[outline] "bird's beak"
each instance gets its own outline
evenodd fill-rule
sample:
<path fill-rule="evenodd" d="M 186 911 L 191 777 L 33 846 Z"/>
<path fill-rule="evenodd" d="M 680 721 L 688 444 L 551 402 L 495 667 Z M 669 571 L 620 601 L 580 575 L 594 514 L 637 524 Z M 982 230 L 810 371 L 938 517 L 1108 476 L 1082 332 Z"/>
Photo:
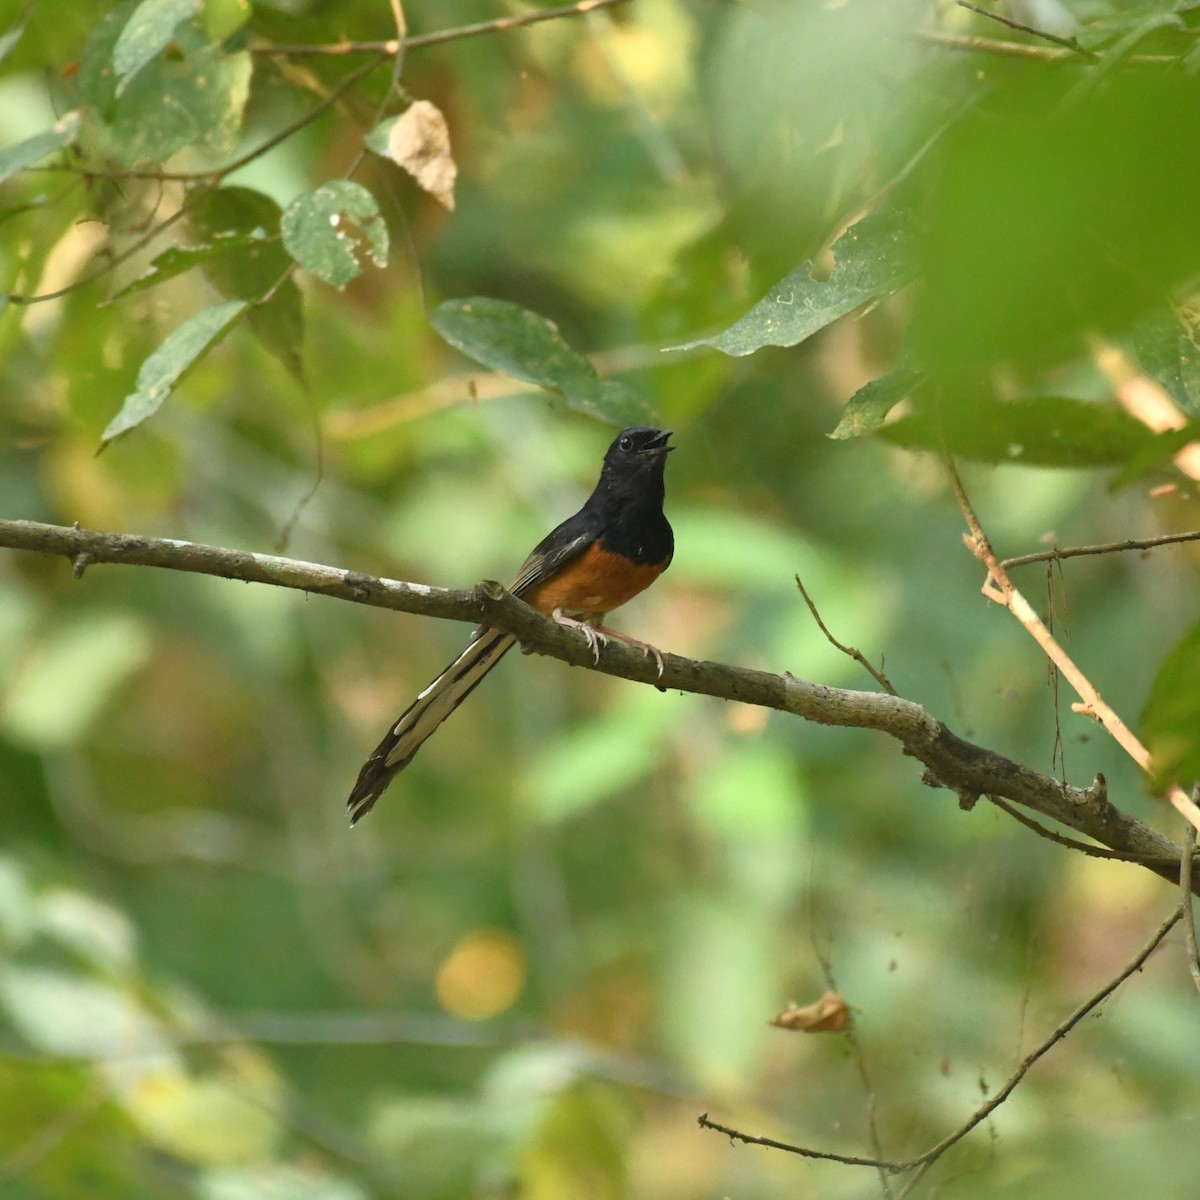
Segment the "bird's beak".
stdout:
<path fill-rule="evenodd" d="M 672 436 L 673 431 L 667 430 L 661 432 L 660 436 L 646 446 L 646 452 L 659 456 L 665 455 L 676 448 L 668 443 L 668 439 Z"/>

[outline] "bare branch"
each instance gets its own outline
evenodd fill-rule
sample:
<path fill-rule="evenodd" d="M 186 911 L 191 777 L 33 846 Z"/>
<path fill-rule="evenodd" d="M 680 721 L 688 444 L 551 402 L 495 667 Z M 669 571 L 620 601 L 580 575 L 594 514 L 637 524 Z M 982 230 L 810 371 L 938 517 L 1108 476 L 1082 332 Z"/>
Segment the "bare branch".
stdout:
<path fill-rule="evenodd" d="M 1005 569 L 1036 563 L 1083 556 L 1100 555 L 1135 550 L 1147 550 L 1162 546 L 1200 540 L 1200 530 L 1143 539 L 1133 539 L 1117 542 L 1062 549 L 1058 548 L 1002 560 L 999 565 Z"/>
<path fill-rule="evenodd" d="M 949 789 L 962 798 L 997 795 L 1031 809 L 1124 854 L 1145 857 L 1144 867 L 1175 884 L 1181 847 L 1109 803 L 1103 777 L 1086 789 L 1073 787 L 959 737 L 919 705 L 900 696 L 823 686 L 791 676 L 668 655 L 661 679 L 653 662 L 634 649 L 611 643 L 602 650 L 598 664 L 581 636 L 535 611 L 492 581 L 463 592 L 385 579 L 320 564 L 181 541 L 105 533 L 24 521 L 0 521 L 0 546 L 67 557 L 81 570 L 99 563 L 151 566 L 285 587 L 392 610 L 475 623 L 481 621 L 515 635 L 526 647 L 570 664 L 654 686 L 738 701 L 789 713 L 819 724 L 880 731 L 897 740 L 906 754 L 924 764 L 923 783 Z"/>
<path fill-rule="evenodd" d="M 814 602 L 809 595 L 800 578 L 797 574 L 795 582 L 821 632 L 836 649 L 858 662 L 888 694 L 895 696 L 897 692 L 881 669 L 877 670 L 857 648 L 846 646 L 833 636 L 825 624 Z"/>
<path fill-rule="evenodd" d="M 975 53 L 984 53 L 1008 57 L 1017 57 L 1052 63 L 1072 64 L 1082 67 L 1089 67 L 1091 62 L 1072 49 L 993 39 L 974 35 L 966 35 L 936 30 L 923 30 L 913 35 L 917 40 L 949 49 Z M 1132 66 L 1163 67 L 1177 66 L 1182 60 L 1178 55 L 1142 54 L 1128 56 L 1122 59 L 1122 64 Z"/>
<path fill-rule="evenodd" d="M 1198 951 L 1195 918 L 1192 902 L 1191 884 L 1197 838 L 1197 830 L 1190 822 L 1186 822 L 1183 840 L 1183 851 L 1179 870 L 1182 914 L 1184 922 L 1187 962 L 1189 973 L 1196 988 L 1200 992 L 1200 955 Z M 1192 799 L 1200 803 L 1200 782 L 1193 787 Z"/>
<path fill-rule="evenodd" d="M 964 539 L 966 546 L 987 569 L 988 574 L 982 588 L 984 595 L 1007 608 L 1026 629 L 1048 658 L 1069 682 L 1082 701 L 1082 711 L 1095 718 L 1138 766 L 1149 775 L 1153 774 L 1149 752 L 1118 715 L 1103 699 L 1094 685 L 1066 653 L 1019 590 L 1012 583 L 995 554 L 964 489 L 952 458 L 946 456 L 945 463 L 951 487 L 970 532 Z M 1167 799 L 1191 823 L 1200 829 L 1200 808 L 1176 785 L 1167 790 Z"/>
<path fill-rule="evenodd" d="M 703 1113 L 696 1119 L 700 1127 L 722 1133 L 734 1141 L 781 1150 L 807 1158 L 836 1162 L 844 1165 L 869 1167 L 895 1173 L 905 1170 L 906 1164 L 823 1151 L 802 1147 L 759 1135 L 751 1135 L 710 1120 L 707 1113 Z"/>
<path fill-rule="evenodd" d="M 958 6 L 995 21 L 1007 27 L 1052 43 L 1080 56 L 1089 61 L 1095 62 L 1099 60 L 1099 55 L 1081 46 L 1075 38 L 1062 37 L 1020 22 L 996 12 L 988 10 L 966 0 L 957 0 Z"/>

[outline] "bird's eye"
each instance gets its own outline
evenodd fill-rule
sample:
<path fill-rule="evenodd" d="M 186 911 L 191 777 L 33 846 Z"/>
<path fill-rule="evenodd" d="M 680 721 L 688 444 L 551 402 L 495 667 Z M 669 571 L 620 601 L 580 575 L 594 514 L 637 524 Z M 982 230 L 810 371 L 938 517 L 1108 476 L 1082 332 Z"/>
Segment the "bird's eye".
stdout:
<path fill-rule="evenodd" d="M 633 444 L 632 439 L 628 436 L 622 436 L 619 441 L 619 448 L 624 451 L 628 451 L 632 449 Z"/>

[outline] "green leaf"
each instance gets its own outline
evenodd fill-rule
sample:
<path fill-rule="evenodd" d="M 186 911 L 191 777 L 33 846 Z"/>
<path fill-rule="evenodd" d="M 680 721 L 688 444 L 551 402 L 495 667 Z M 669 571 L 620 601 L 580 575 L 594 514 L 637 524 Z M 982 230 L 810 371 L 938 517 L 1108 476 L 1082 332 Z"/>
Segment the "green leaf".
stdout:
<path fill-rule="evenodd" d="M 336 180 L 298 198 L 282 215 L 281 226 L 284 246 L 295 260 L 320 279 L 341 289 L 361 273 L 360 254 L 364 251 L 375 265 L 382 267 L 387 264 L 389 245 L 388 232 L 374 196 L 359 184 L 346 180 Z"/>
<path fill-rule="evenodd" d="M 552 743 L 536 758 L 528 774 L 527 787 L 530 810 L 536 819 L 550 823 L 571 819 L 607 798 L 635 784 L 660 760 L 665 737 L 679 718 L 679 710 L 663 704 L 661 695 L 649 689 L 637 689 L 618 705 Z M 622 746 L 619 756 L 612 753 L 614 743 Z"/>
<path fill-rule="evenodd" d="M 1154 786 L 1159 790 L 1175 782 L 1188 790 L 1200 776 L 1200 669 L 1200 624 L 1196 624 L 1162 662 L 1152 686 L 1150 696 L 1142 715 L 1142 733 L 1152 757 Z"/>
<path fill-rule="evenodd" d="M 155 413 L 184 374 L 246 308 L 246 301 L 234 300 L 215 305 L 196 314 L 172 332 L 158 349 L 145 360 L 138 374 L 137 390 L 126 397 L 121 409 L 102 433 L 101 449 L 117 437 L 138 425 Z"/>
<path fill-rule="evenodd" d="M 1200 422 L 1192 422 L 1182 428 L 1155 434 L 1131 457 L 1123 469 L 1109 484 L 1110 491 L 1116 492 L 1141 480 L 1164 467 L 1186 447 L 1200 439 Z"/>
<path fill-rule="evenodd" d="M 675 349 L 690 349 L 708 345 L 733 356 L 743 356 L 767 346 L 789 347 L 797 345 L 836 320 L 872 300 L 893 293 L 916 275 L 911 252 L 910 220 L 906 212 L 886 211 L 867 216 L 848 229 L 832 248 L 835 264 L 831 275 L 822 281 L 814 277 L 812 261 L 806 261 L 777 285 L 742 318 L 719 335 L 688 343 Z"/>
<path fill-rule="evenodd" d="M 619 381 L 601 379 L 589 360 L 566 344 L 554 322 L 510 302 L 479 297 L 444 302 L 430 314 L 430 324 L 443 339 L 469 357 L 488 368 L 547 389 L 563 397 L 571 409 L 619 426 L 647 423 L 653 419 L 649 408 L 634 391 Z"/>
<path fill-rule="evenodd" d="M 72 111 L 60 118 L 51 129 L 0 150 L 0 184 L 16 173 L 75 141 L 80 128 L 80 115 L 78 111 Z"/>
<path fill-rule="evenodd" d="M 900 368 L 867 383 L 850 398 L 836 427 L 829 436 L 838 440 L 860 437 L 873 433 L 880 427 L 893 407 L 908 396 L 924 379 L 920 372 L 907 368 Z"/>
<path fill-rule="evenodd" d="M 180 54 L 159 55 L 147 63 L 118 90 L 111 63 L 125 8 L 100 23 L 86 47 L 78 85 L 95 118 L 89 123 L 96 133 L 99 149 L 126 165 L 142 160 L 161 162 L 184 146 L 214 159 L 230 151 L 239 136 L 252 73 L 251 55 L 245 51 L 229 54 L 208 42 L 200 31 L 188 23 L 177 25 L 173 39 Z"/>
<path fill-rule="evenodd" d="M 921 412 L 878 429 L 879 438 L 907 448 L 949 452 L 974 461 L 1060 467 L 1093 467 L 1125 464 L 1154 438 L 1154 434 L 1119 407 L 1057 397 L 1046 397 L 1007 402 L 988 400 L 949 406 L 941 412 Z"/>
<path fill-rule="evenodd" d="M 316 1167 L 274 1162 L 248 1166 L 242 1165 L 211 1170 L 202 1175 L 196 1186 L 199 1200 L 264 1200 L 268 1197 L 286 1197 L 290 1200 L 367 1200 L 367 1193 L 355 1183 Z"/>
<path fill-rule="evenodd" d="M 1200 271 L 1200 225 L 1179 209 L 1178 198 L 1200 193 L 1200 113 L 1195 83 L 1180 72 L 1111 71 L 1083 98 L 1076 94 L 1080 78 L 1059 72 L 999 72 L 984 97 L 941 137 L 922 165 L 925 205 L 920 228 L 923 286 L 914 293 L 912 341 L 922 364 L 945 373 L 982 372 L 1004 362 L 1028 370 L 1074 356 L 1087 335 L 1124 333 L 1140 314 Z"/>
<path fill-rule="evenodd" d="M 223 256 L 234 258 L 234 274 L 246 263 L 264 240 L 264 235 L 260 234 L 229 235 L 199 246 L 172 246 L 155 257 L 145 273 L 109 297 L 106 303 L 111 304 L 127 295 L 148 289 L 199 266 L 203 268 L 210 268 L 213 260 Z"/>
<path fill-rule="evenodd" d="M 200 0 L 142 0 L 132 14 L 122 30 L 113 51 L 112 63 L 117 74 L 116 94 L 120 95 L 134 74 L 154 58 L 172 41 L 176 27 L 182 22 L 191 18 L 200 9 Z"/>
<path fill-rule="evenodd" d="M 50 969 L 10 965 L 0 970 L 0 1005 L 27 1043 L 51 1055 L 85 1058 L 104 1058 L 168 1052 L 169 1044 L 158 1022 L 148 1015 L 131 993 L 112 985 Z"/>
<path fill-rule="evenodd" d="M 17 675 L 6 698 L 0 725 L 8 735 L 42 751 L 59 750 L 78 741 L 108 704 L 115 690 L 147 661 L 151 650 L 150 638 L 140 620 L 119 613 L 93 614 L 86 624 L 68 624 L 42 638 Z"/>
<path fill-rule="evenodd" d="M 120 972 L 132 968 L 136 961 L 136 933 L 130 920 L 122 911 L 82 891 L 58 888 L 44 893 L 38 899 L 38 923 L 40 931 L 93 966 L 103 971 Z"/>
<path fill-rule="evenodd" d="M 195 234 L 212 248 L 243 239 L 246 252 L 234 255 L 214 254 L 201 264 L 204 274 L 226 298 L 256 300 L 274 288 L 270 301 L 255 304 L 248 315 L 251 332 L 299 379 L 304 379 L 300 351 L 304 332 L 302 294 L 292 278 L 278 283 L 293 261 L 279 238 L 281 210 L 272 198 L 246 187 L 222 187 L 199 201 L 188 216 Z"/>
<path fill-rule="evenodd" d="M 1193 417 L 1200 415 L 1200 350 L 1193 338 L 1193 332 L 1173 308 L 1158 308 L 1142 317 L 1132 328 L 1130 341 L 1143 369 L 1165 388 L 1184 412 Z"/>
<path fill-rule="evenodd" d="M 22 23 L 0 37 L 0 63 L 4 62 L 12 53 L 27 27 Z"/>
<path fill-rule="evenodd" d="M 392 127 L 399 118 L 398 114 L 385 118 L 364 136 L 364 143 L 368 149 L 390 161 L 391 157 L 388 148 L 389 137 Z"/>
<path fill-rule="evenodd" d="M 220 43 L 239 30 L 249 19 L 251 12 L 249 0 L 205 0 L 203 18 L 205 32 L 212 42 Z"/>

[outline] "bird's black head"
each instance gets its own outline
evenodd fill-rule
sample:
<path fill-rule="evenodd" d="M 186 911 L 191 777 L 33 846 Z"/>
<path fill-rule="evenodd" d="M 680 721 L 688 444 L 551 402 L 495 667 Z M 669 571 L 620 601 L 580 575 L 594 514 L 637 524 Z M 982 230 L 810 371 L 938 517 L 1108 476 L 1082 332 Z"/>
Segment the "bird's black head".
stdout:
<path fill-rule="evenodd" d="M 671 432 L 648 427 L 631 427 L 624 430 L 614 439 L 605 456 L 602 476 L 610 478 L 628 479 L 645 474 L 663 474 L 666 455 L 674 448 L 668 444 Z"/>

